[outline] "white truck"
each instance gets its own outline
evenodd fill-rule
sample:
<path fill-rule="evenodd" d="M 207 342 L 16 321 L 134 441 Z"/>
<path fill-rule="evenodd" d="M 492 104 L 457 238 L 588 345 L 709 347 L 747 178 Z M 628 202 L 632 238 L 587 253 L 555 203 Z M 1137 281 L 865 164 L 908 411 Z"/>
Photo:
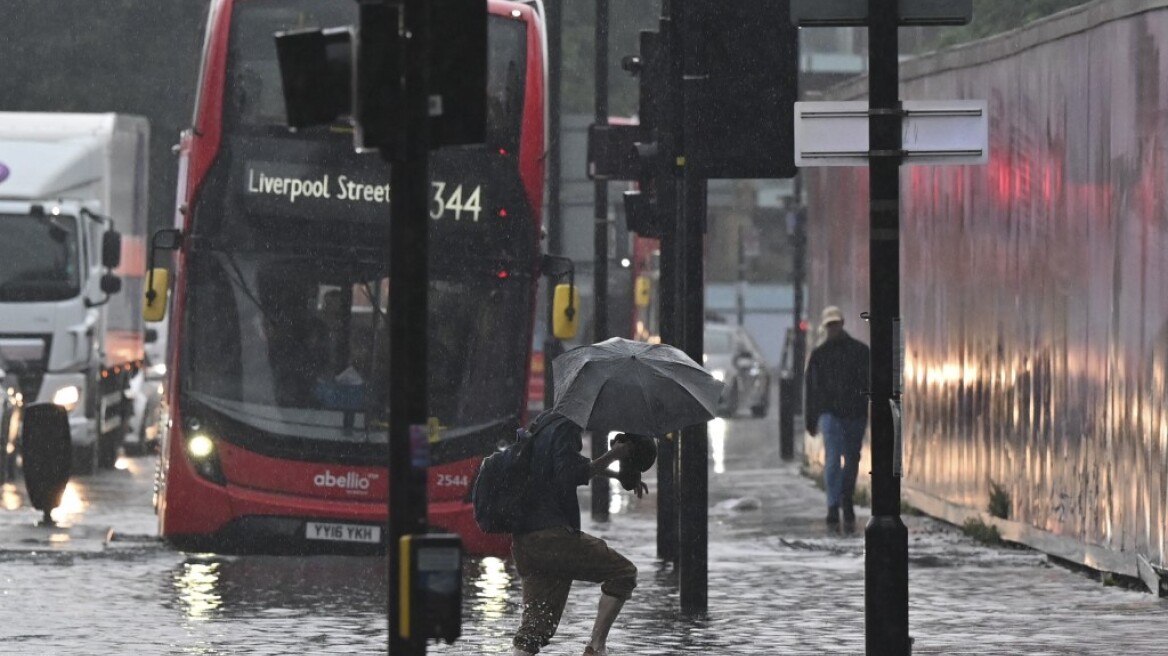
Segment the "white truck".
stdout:
<path fill-rule="evenodd" d="M 146 118 L 115 114 L 37 113 L 0 112 L 0 363 L 19 377 L 24 404 L 51 402 L 68 410 L 74 473 L 92 473 L 99 467 L 111 467 L 126 435 L 134 405 L 129 394 L 130 382 L 143 366 L 144 348 L 142 305 L 147 219 L 149 128 Z"/>

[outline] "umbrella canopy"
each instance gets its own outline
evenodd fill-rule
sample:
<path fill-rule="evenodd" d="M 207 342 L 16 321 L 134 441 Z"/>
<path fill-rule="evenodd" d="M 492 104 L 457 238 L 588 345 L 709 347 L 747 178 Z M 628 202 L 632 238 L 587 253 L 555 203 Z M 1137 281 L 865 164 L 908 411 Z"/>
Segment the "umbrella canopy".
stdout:
<path fill-rule="evenodd" d="M 716 405 L 724 385 L 679 349 L 668 345 L 637 342 L 621 338 L 613 338 L 596 344 L 576 348 L 557 357 L 553 362 L 556 401 L 553 409 L 585 429 L 596 431 L 619 431 L 644 435 L 662 435 L 686 426 L 707 421 L 714 416 Z"/>

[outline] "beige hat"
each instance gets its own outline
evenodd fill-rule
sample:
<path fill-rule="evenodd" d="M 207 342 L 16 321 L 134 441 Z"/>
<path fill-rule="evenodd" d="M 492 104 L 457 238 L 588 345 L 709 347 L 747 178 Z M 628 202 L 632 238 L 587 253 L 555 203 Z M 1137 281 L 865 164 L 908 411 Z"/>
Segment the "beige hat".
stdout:
<path fill-rule="evenodd" d="M 844 323 L 844 318 L 842 312 L 837 306 L 829 306 L 823 309 L 821 320 L 821 327 L 824 327 L 828 324 L 834 322 Z"/>

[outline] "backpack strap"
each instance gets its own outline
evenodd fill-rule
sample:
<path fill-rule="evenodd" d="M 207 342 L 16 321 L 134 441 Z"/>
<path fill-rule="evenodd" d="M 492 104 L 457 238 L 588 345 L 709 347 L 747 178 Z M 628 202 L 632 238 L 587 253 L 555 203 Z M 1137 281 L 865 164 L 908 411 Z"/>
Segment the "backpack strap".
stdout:
<path fill-rule="evenodd" d="M 561 421 L 567 421 L 566 417 L 552 410 L 546 410 L 542 412 L 532 421 L 527 430 L 533 436 L 542 430 L 548 427 L 560 423 Z"/>

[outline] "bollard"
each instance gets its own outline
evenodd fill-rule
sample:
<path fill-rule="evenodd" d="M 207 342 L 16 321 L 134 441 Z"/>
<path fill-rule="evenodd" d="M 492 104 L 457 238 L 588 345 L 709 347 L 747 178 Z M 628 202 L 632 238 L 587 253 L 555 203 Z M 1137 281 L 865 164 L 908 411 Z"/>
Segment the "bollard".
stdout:
<path fill-rule="evenodd" d="M 778 390 L 779 396 L 779 436 L 780 456 L 782 460 L 789 461 L 794 459 L 794 431 L 795 401 L 795 380 L 787 375 L 779 378 L 779 386 Z"/>

